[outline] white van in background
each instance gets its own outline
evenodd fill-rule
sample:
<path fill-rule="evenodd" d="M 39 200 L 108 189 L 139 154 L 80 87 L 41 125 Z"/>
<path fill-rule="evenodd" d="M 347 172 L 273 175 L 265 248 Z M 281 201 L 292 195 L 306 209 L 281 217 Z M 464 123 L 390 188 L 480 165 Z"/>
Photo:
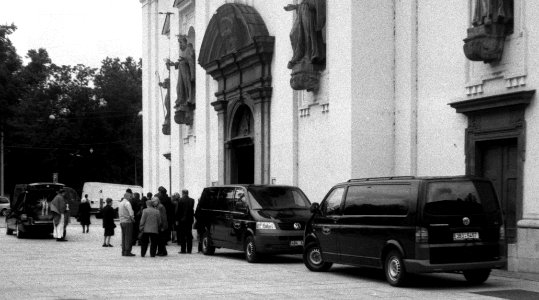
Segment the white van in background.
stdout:
<path fill-rule="evenodd" d="M 92 213 L 100 214 L 102 208 L 106 205 L 105 200 L 110 197 L 113 201 L 112 207 L 116 209 L 118 208 L 118 204 L 124 195 L 127 189 L 131 189 L 133 193 L 138 193 L 142 196 L 142 186 L 110 183 L 96 182 L 84 182 L 81 198 L 82 200 L 87 193 L 90 204 Z"/>

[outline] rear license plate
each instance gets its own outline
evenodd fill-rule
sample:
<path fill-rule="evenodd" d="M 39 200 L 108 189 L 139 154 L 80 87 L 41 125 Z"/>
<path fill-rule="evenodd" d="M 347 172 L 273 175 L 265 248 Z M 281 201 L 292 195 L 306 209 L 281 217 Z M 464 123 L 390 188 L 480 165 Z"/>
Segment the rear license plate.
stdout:
<path fill-rule="evenodd" d="M 477 232 L 463 232 L 459 233 L 453 233 L 453 239 L 454 241 L 473 240 L 479 240 L 479 233 Z"/>
<path fill-rule="evenodd" d="M 301 240 L 297 240 L 293 241 L 290 241 L 290 246 L 303 246 L 303 241 Z"/>

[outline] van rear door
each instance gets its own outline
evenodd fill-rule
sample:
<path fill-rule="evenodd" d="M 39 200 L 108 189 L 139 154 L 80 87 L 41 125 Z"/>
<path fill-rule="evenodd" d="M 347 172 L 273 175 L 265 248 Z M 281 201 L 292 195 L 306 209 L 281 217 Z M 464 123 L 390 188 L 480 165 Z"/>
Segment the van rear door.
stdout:
<path fill-rule="evenodd" d="M 487 180 L 459 179 L 460 180 L 428 181 L 426 188 L 426 195 L 423 210 L 423 219 L 429 234 L 430 256 L 431 263 L 455 263 L 492 260 L 500 256 L 499 250 L 500 228 L 503 223 L 500 206 L 491 182 Z"/>

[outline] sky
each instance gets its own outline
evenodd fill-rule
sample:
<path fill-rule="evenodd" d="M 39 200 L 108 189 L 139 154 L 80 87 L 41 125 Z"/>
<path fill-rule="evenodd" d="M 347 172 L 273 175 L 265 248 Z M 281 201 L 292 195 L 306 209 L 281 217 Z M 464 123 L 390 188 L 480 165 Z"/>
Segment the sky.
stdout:
<path fill-rule="evenodd" d="M 58 65 L 72 65 L 81 64 L 97 68 L 101 66 L 101 61 L 107 57 L 118 57 L 122 60 L 129 56 L 140 59 L 142 50 L 142 28 L 141 5 L 139 0 L 0 0 L 0 24 L 4 25 L 13 23 L 19 28 L 9 37 L 16 48 L 19 55 L 26 64 L 25 56 L 30 49 L 46 48 L 52 62 Z"/>

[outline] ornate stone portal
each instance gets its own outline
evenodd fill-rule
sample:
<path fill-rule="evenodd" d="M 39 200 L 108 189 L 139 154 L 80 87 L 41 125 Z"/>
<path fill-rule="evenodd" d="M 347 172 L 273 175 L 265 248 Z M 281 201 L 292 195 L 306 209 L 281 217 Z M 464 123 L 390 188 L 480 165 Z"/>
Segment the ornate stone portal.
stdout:
<path fill-rule="evenodd" d="M 274 48 L 274 37 L 270 36 L 263 20 L 257 11 L 252 7 L 246 5 L 229 3 L 219 7 L 208 24 L 201 47 L 198 62 L 218 83 L 218 89 L 215 101 L 211 104 L 218 113 L 219 163 L 219 183 L 230 183 L 234 181 L 233 170 L 238 166 L 234 166 L 234 147 L 238 146 L 237 133 L 233 128 L 238 128 L 234 122 L 236 114 L 248 108 L 253 117 L 252 123 L 249 122 L 249 135 L 244 138 L 249 139 L 254 149 L 254 183 L 270 183 L 269 173 L 270 102 L 272 93 L 271 64 Z"/>
<path fill-rule="evenodd" d="M 464 52 L 467 58 L 473 61 L 482 61 L 486 63 L 498 62 L 502 57 L 505 41 L 505 37 L 513 31 L 513 0 L 475 0 L 474 5 L 474 15 L 472 23 L 473 27 L 467 29 L 468 36 L 464 41 Z"/>
<path fill-rule="evenodd" d="M 297 15 L 290 35 L 290 38 L 293 50 L 293 56 L 288 64 L 288 68 L 292 70 L 290 85 L 295 90 L 301 90 L 314 91 L 318 89 L 320 73 L 325 68 L 326 56 L 326 46 L 323 37 L 323 31 L 325 27 L 326 19 L 326 0 L 303 0 L 299 5 L 290 4 L 283 8 L 287 11 L 296 11 Z"/>

